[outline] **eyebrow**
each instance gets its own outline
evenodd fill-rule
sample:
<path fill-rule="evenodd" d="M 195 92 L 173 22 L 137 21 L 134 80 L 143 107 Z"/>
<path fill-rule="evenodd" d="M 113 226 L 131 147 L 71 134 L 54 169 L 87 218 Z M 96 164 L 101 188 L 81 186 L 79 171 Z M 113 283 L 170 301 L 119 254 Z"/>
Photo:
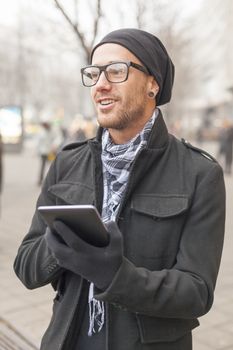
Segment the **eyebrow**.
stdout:
<path fill-rule="evenodd" d="M 109 61 L 106 63 L 105 64 L 91 63 L 91 65 L 96 66 L 101 66 L 110 64 L 115 63 L 122 62 L 123 63 L 129 60 L 125 59 L 124 60 L 118 59 L 120 60 L 117 59 L 115 60 Z"/>

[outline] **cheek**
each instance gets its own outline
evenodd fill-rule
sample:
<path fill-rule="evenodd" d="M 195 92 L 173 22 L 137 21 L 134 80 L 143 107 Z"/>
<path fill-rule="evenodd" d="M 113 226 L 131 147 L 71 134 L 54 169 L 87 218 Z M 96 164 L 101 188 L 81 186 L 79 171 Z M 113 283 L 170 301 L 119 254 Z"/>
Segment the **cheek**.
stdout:
<path fill-rule="evenodd" d="M 134 84 L 128 92 L 128 95 L 129 101 L 133 102 L 136 106 L 137 103 L 137 105 L 142 103 L 142 101 L 144 101 L 147 95 L 146 92 L 146 87 L 145 85 L 141 85 L 139 86 L 138 84 Z"/>
<path fill-rule="evenodd" d="M 90 94 L 93 101 L 94 101 L 95 91 L 95 90 L 93 86 L 90 90 Z"/>
<path fill-rule="evenodd" d="M 138 76 L 131 80 L 129 80 L 129 84 L 128 89 L 129 93 L 130 93 L 135 96 L 138 95 L 138 99 L 139 98 L 143 97 L 140 95 L 142 94 L 144 95 L 147 90 L 147 82 L 143 77 L 139 76 Z"/>

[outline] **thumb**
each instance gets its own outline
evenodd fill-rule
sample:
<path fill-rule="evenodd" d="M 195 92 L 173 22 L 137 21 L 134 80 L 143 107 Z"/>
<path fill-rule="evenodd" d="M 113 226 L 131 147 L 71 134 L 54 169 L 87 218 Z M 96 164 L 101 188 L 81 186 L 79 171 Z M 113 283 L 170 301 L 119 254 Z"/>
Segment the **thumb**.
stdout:
<path fill-rule="evenodd" d="M 122 240 L 122 236 L 121 232 L 118 227 L 117 223 L 114 221 L 110 221 L 106 223 L 105 224 L 106 228 L 109 233 L 110 237 L 110 239 L 111 243 L 115 243 L 116 241 L 121 242 Z"/>

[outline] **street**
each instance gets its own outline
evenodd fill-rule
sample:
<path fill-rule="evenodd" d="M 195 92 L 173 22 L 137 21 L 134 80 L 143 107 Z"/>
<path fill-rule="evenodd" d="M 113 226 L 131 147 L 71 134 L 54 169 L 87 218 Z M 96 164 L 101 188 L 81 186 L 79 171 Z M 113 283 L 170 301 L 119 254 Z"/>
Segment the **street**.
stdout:
<path fill-rule="evenodd" d="M 0 240 L 0 317 L 7 322 L 25 338 L 39 348 L 40 340 L 47 326 L 51 316 L 52 301 L 54 294 L 52 288 L 48 286 L 35 290 L 27 290 L 17 278 L 14 273 L 12 266 L 18 247 L 29 227 L 31 218 L 36 204 L 36 199 L 39 193 L 37 182 L 39 167 L 39 160 L 33 147 L 28 143 L 22 154 L 5 154 L 3 159 L 4 171 L 4 178 L 3 193 L 1 197 Z M 233 241 L 232 233 L 233 219 L 232 211 L 233 207 L 233 174 L 225 177 L 227 193 L 227 214 L 225 243 L 221 267 L 217 284 L 214 305 L 210 312 L 199 320 L 201 324 L 194 332 L 194 350 L 233 350 Z M 215 149 L 213 145 L 208 145 L 207 151 L 214 153 Z"/>

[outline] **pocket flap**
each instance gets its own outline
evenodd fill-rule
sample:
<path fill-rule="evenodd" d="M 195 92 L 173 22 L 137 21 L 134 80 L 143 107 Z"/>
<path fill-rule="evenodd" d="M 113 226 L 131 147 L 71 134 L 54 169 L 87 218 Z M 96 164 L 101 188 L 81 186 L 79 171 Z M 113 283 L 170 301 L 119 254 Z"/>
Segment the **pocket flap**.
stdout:
<path fill-rule="evenodd" d="M 180 338 L 186 334 L 199 325 L 198 319 L 182 319 L 170 318 L 172 319 L 165 318 L 161 318 L 151 317 L 137 314 L 136 317 L 138 323 L 140 335 L 141 340 L 142 344 L 147 344 L 161 342 L 171 342 L 176 340 Z"/>
<path fill-rule="evenodd" d="M 173 216 L 178 215 L 182 213 L 187 210 L 188 206 L 188 196 L 181 194 L 170 195 L 162 194 L 140 194 L 133 196 L 131 207 L 133 210 L 149 215 L 160 218 Z"/>
<path fill-rule="evenodd" d="M 69 204 L 93 204 L 94 200 L 94 194 L 92 189 L 81 183 L 61 183 L 63 182 L 56 184 L 51 186 L 48 190 L 50 193 L 63 201 Z"/>

